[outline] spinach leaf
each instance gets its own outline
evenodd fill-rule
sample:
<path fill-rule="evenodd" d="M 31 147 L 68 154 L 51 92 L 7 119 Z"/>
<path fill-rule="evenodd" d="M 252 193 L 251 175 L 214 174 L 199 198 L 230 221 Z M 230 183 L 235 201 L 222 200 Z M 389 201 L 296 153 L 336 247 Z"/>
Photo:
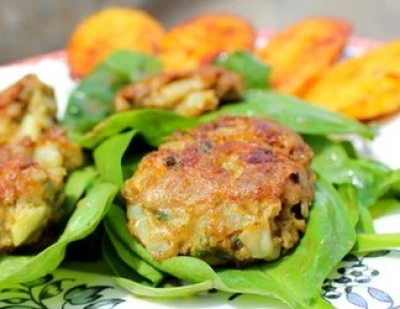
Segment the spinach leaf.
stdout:
<path fill-rule="evenodd" d="M 12 255 L 6 256 L 0 258 L 0 283 L 11 282 L 18 282 L 34 280 L 47 274 L 57 268 L 64 258 L 67 245 L 72 242 L 83 238 L 91 234 L 104 216 L 116 193 L 116 186 L 109 184 L 97 184 L 91 188 L 85 197 L 80 200 L 75 210 L 69 220 L 63 232 L 55 243 L 36 255 L 32 256 L 16 256 Z"/>
<path fill-rule="evenodd" d="M 153 284 L 156 285 L 161 282 L 164 278 L 164 274 L 143 260 L 135 254 L 129 250 L 129 248 L 124 245 L 118 238 L 113 231 L 106 226 L 108 239 L 110 240 L 117 254 L 122 261 L 132 269 L 136 271 L 140 275 L 148 280 Z"/>
<path fill-rule="evenodd" d="M 73 138 L 78 138 L 82 133 L 86 132 L 113 112 L 113 104 L 116 93 L 124 86 L 147 75 L 156 73 L 161 70 L 161 66 L 158 60 L 148 55 L 127 51 L 116 51 L 110 55 L 109 59 L 101 64 L 87 77 L 82 81 L 72 93 L 69 99 L 65 115 L 64 116 L 63 123 Z"/>
<path fill-rule="evenodd" d="M 274 262 L 266 263 L 260 263 L 246 269 L 236 269 L 222 268 L 213 270 L 205 263 L 198 259 L 190 257 L 175 257 L 159 262 L 154 260 L 144 247 L 139 244 L 136 239 L 129 234 L 126 225 L 120 225 L 127 218 L 120 208 L 113 206 L 110 210 L 105 220 L 109 227 L 121 241 L 135 253 L 147 262 L 162 271 L 189 282 L 196 283 L 213 282 L 213 287 L 223 291 L 264 295 L 279 299 L 296 308 L 331 308 L 331 306 L 320 298 L 320 290 L 323 280 L 334 268 L 353 246 L 356 236 L 345 204 L 332 186 L 321 179 L 317 184 L 316 198 L 310 216 L 306 233 L 298 246 L 288 255 Z M 132 292 L 142 295 L 159 297 L 161 293 L 163 297 L 168 296 L 170 291 L 171 297 L 180 291 L 172 289 L 159 292 L 153 289 L 144 289 L 135 284 L 128 284 L 126 280 L 118 280 L 122 285 Z"/>
<path fill-rule="evenodd" d="M 70 173 L 64 187 L 63 193 L 64 199 L 62 207 L 64 213 L 63 217 L 69 217 L 75 208 L 76 204 L 81 197 L 93 182 L 98 175 L 97 171 L 95 170 L 93 166 L 89 166 L 84 168 L 76 170 Z"/>
<path fill-rule="evenodd" d="M 398 169 L 391 171 L 391 172 L 383 181 L 378 183 L 380 196 L 384 195 L 385 194 L 390 191 L 393 191 L 396 195 L 400 195 L 400 169 Z"/>
<path fill-rule="evenodd" d="M 374 223 L 373 225 L 373 220 L 368 208 L 364 207 L 359 207 L 360 213 L 359 221 L 357 226 L 357 230 L 358 232 L 374 234 L 375 232 Z"/>
<path fill-rule="evenodd" d="M 138 255 L 145 261 L 154 267 L 177 278 L 181 279 L 188 282 L 201 282 L 213 279 L 217 279 L 217 276 L 211 267 L 203 261 L 196 258 L 185 256 L 181 256 L 175 257 L 159 262 L 153 259 L 149 252 L 128 232 L 127 224 L 120 224 L 123 222 L 127 222 L 126 215 L 122 209 L 115 205 L 113 205 L 110 209 L 105 219 L 106 232 L 112 231 L 124 245 L 128 247 L 133 253 Z"/>
<path fill-rule="evenodd" d="M 156 288 L 143 285 L 131 280 L 124 278 L 115 278 L 116 283 L 130 292 L 136 295 L 145 297 L 160 298 L 166 298 L 185 297 L 194 295 L 199 293 L 208 291 L 214 287 L 212 280 L 210 280 L 183 286 L 166 288 Z"/>
<path fill-rule="evenodd" d="M 357 235 L 357 241 L 355 246 L 351 251 L 355 253 L 365 252 L 395 249 L 398 249 L 400 246 L 400 233 L 386 234 L 364 234 L 362 233 Z"/>
<path fill-rule="evenodd" d="M 246 88 L 253 89 L 266 89 L 270 88 L 269 77 L 271 69 L 270 67 L 261 62 L 250 53 L 245 51 L 237 51 L 230 53 L 225 53 L 218 57 L 214 64 L 214 65 L 219 66 L 231 71 L 241 74 L 243 78 Z"/>
<path fill-rule="evenodd" d="M 146 279 L 141 276 L 133 269 L 122 261 L 117 254 L 116 250 L 111 242 L 107 237 L 102 238 L 101 250 L 102 248 L 103 257 L 106 262 L 110 267 L 114 274 L 121 277 L 127 278 L 143 285 L 150 285 L 151 283 Z"/>
<path fill-rule="evenodd" d="M 128 132 L 113 136 L 103 142 L 94 150 L 93 154 L 96 167 L 100 175 L 104 181 L 112 183 L 116 185 L 120 188 L 122 187 L 124 178 L 121 164 L 122 162 L 122 158 L 136 132 L 135 130 Z"/>
<path fill-rule="evenodd" d="M 400 201 L 396 199 L 379 199 L 374 205 L 369 208 L 369 210 L 373 219 L 378 218 L 383 216 L 394 212 L 400 210 Z"/>
<path fill-rule="evenodd" d="M 156 146 L 163 142 L 164 138 L 179 130 L 184 130 L 199 123 L 196 119 L 184 117 L 168 111 L 153 109 L 141 109 L 139 110 L 135 110 L 124 113 L 115 114 L 100 123 L 89 132 L 80 140 L 80 144 L 84 147 L 89 148 L 93 148 L 106 138 L 113 136 L 126 130 L 136 130 L 143 135 L 146 141 L 152 146 Z"/>
<path fill-rule="evenodd" d="M 356 227 L 359 221 L 360 214 L 360 210 L 357 197 L 357 193 L 355 188 L 353 185 L 349 184 L 343 184 L 338 187 L 338 192 L 343 200 L 346 204 L 349 212 L 350 218 L 354 227 Z"/>
<path fill-rule="evenodd" d="M 327 180 L 334 184 L 351 184 L 355 186 L 357 190 L 359 205 L 363 207 L 368 207 L 374 204 L 381 195 L 390 185 L 385 180 L 390 174 L 390 169 L 379 163 L 370 160 L 351 158 L 346 151 L 342 143 L 333 141 L 320 137 L 307 137 L 306 142 L 311 146 L 314 151 L 314 157 L 311 166 L 317 172 L 324 175 Z M 384 190 L 379 184 L 387 184 Z"/>
<path fill-rule="evenodd" d="M 299 133 L 315 135 L 350 134 L 356 134 L 368 138 L 372 138 L 373 134 L 372 130 L 359 122 L 350 118 L 304 102 L 297 98 L 269 91 L 253 90 L 249 90 L 246 94 L 246 98 L 244 102 L 225 106 L 216 112 L 208 114 L 202 117 L 204 122 L 208 121 L 221 114 L 227 114 L 268 117 L 278 121 L 286 125 Z"/>
<path fill-rule="evenodd" d="M 147 54 L 143 54 L 136 52 L 120 50 L 112 53 L 105 63 L 110 69 L 116 72 L 121 75 L 123 75 L 132 82 L 138 81 L 146 77 L 151 75 L 156 74 L 162 71 L 162 65 L 160 61 L 155 57 L 151 56 Z"/>

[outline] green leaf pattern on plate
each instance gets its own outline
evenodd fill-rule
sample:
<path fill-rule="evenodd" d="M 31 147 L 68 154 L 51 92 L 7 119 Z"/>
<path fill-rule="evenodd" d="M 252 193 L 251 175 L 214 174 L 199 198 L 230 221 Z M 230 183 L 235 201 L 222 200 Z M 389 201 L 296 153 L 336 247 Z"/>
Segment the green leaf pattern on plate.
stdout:
<path fill-rule="evenodd" d="M 57 279 L 52 273 L 32 281 L 14 285 L 16 287 L 0 289 L 0 309 L 6 309 L 10 308 L 17 309 L 52 309 L 55 307 L 46 301 L 58 298 L 59 308 L 64 309 L 70 308 L 73 309 L 111 309 L 126 301 L 120 298 L 105 298 L 102 292 L 107 289 L 114 289 L 114 286 L 104 285 L 75 284 L 76 278 L 63 278 Z"/>

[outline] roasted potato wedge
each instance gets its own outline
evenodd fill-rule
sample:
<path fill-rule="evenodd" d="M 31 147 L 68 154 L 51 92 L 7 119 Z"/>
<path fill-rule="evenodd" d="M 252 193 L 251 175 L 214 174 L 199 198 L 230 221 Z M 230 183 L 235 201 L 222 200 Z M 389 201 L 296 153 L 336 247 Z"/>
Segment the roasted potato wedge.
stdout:
<path fill-rule="evenodd" d="M 102 61 L 113 51 L 119 49 L 127 49 L 151 54 L 157 51 L 165 32 L 165 30 L 159 22 L 143 11 L 127 8 L 108 8 L 94 14 L 85 19 L 75 30 L 71 37 L 67 47 L 67 55 L 71 70 L 72 75 L 82 77 L 90 73 L 95 66 Z"/>
<path fill-rule="evenodd" d="M 208 13 L 193 18 L 170 29 L 165 36 L 162 42 L 160 56 L 166 70 L 193 69 L 208 62 L 221 52 L 227 52 L 237 50 L 252 50 L 256 36 L 255 30 L 249 22 L 242 18 L 237 16 L 225 13 Z"/>
<path fill-rule="evenodd" d="M 336 110 L 358 119 L 366 120 L 386 115 L 400 109 L 400 63 L 398 60 L 400 56 L 400 41 L 394 41 L 362 56 L 344 61 L 331 68 L 310 90 L 305 96 L 306 100 L 332 110 Z"/>
<path fill-rule="evenodd" d="M 342 20 L 330 18 L 309 18 L 294 24 L 287 29 L 273 37 L 267 46 L 256 50 L 256 54 L 262 61 L 271 65 L 272 69 L 271 79 L 273 87 L 279 91 L 295 95 L 300 95 L 315 82 L 316 79 L 339 58 L 351 33 L 352 26 L 347 22 Z"/>

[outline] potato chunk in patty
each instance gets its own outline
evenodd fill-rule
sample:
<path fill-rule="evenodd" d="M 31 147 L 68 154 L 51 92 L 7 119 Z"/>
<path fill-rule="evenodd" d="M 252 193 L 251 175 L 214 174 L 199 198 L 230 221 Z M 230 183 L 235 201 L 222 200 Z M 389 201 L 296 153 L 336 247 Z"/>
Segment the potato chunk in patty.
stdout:
<path fill-rule="evenodd" d="M 241 99 L 243 95 L 244 87 L 242 78 L 239 74 L 220 68 L 210 66 L 190 71 L 168 72 L 147 78 L 139 82 L 127 86 L 118 93 L 115 103 L 115 111 L 120 112 L 141 108 L 154 108 L 170 110 L 182 115 L 191 117 L 195 117 L 214 110 L 222 103 L 228 101 L 233 101 Z"/>
<path fill-rule="evenodd" d="M 27 136 L 34 140 L 38 139 L 45 131 L 56 124 L 56 119 L 57 107 L 55 102 L 53 89 L 46 85 L 40 82 L 36 75 L 31 74 L 26 76 L 13 85 L 0 92 L 0 144 Z"/>
<path fill-rule="evenodd" d="M 147 248 L 154 258 L 160 260 L 179 255 L 188 255 L 200 258 L 212 265 L 220 265 L 232 262 L 239 266 L 243 266 L 255 260 L 268 260 L 275 259 L 295 245 L 305 230 L 307 217 L 314 193 L 314 176 L 309 167 L 312 152 L 299 135 L 282 125 L 270 120 L 258 118 L 223 116 L 209 123 L 175 135 L 157 150 L 145 156 L 141 162 L 137 171 L 124 185 L 123 193 L 128 205 L 129 231 Z"/>
<path fill-rule="evenodd" d="M 40 82 L 36 75 L 27 75 L 15 84 L 0 93 L 0 253 L 8 252 L 20 246 L 42 243 L 44 238 L 52 239 L 46 235 L 45 231 L 54 224 L 59 221 L 63 214 L 60 203 L 64 180 L 68 169 L 79 167 L 83 162 L 83 155 L 79 146 L 68 139 L 64 131 L 56 125 L 56 116 L 57 108 L 55 102 L 52 88 Z"/>
<path fill-rule="evenodd" d="M 69 141 L 62 130 L 55 127 L 37 141 L 33 141 L 29 138 L 24 138 L 14 143 L 0 146 L 0 252 L 7 252 L 18 246 L 29 244 L 38 241 L 42 235 L 43 230 L 59 220 L 62 214 L 60 207 L 60 193 L 63 186 L 63 181 L 68 169 L 76 167 L 82 164 L 82 153 L 79 146 Z"/>

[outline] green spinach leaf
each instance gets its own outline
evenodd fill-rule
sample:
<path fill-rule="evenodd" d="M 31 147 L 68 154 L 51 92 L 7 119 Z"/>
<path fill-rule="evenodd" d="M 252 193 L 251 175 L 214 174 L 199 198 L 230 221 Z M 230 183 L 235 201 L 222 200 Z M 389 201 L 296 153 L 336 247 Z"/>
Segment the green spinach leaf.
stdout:
<path fill-rule="evenodd" d="M 151 75 L 156 74 L 162 71 L 162 65 L 160 61 L 155 57 L 151 56 L 147 54 L 143 54 L 136 52 L 119 50 L 112 53 L 105 63 L 110 69 L 116 72 L 121 75 L 123 75 L 132 82 L 138 81 L 146 77 Z"/>
<path fill-rule="evenodd" d="M 222 54 L 214 63 L 214 65 L 219 66 L 231 71 L 241 74 L 243 78 L 246 88 L 251 89 L 266 89 L 270 88 L 269 79 L 271 68 L 258 60 L 254 55 L 248 52 L 244 51 L 238 51 L 230 53 Z"/>
<path fill-rule="evenodd" d="M 110 240 L 117 254 L 122 261 L 132 269 L 136 271 L 140 275 L 150 281 L 154 286 L 161 282 L 164 278 L 164 274 L 143 260 L 133 252 L 129 250 L 129 248 L 122 243 L 114 233 L 113 231 L 106 227 L 108 239 Z"/>
<path fill-rule="evenodd" d="M 368 207 L 374 204 L 382 194 L 390 185 L 385 181 L 391 173 L 387 167 L 377 162 L 365 159 L 358 159 L 350 157 L 344 148 L 342 143 L 333 141 L 320 137 L 307 137 L 306 141 L 313 149 L 315 154 L 312 163 L 312 168 L 320 174 L 324 175 L 327 180 L 334 184 L 351 184 L 355 186 L 357 190 L 359 205 L 363 207 Z M 379 184 L 387 184 L 384 190 Z"/>
<path fill-rule="evenodd" d="M 112 114 L 115 95 L 122 87 L 132 82 L 151 74 L 157 73 L 161 70 L 161 66 L 158 60 L 148 55 L 127 51 L 116 51 L 104 62 L 97 67 L 90 75 L 80 82 L 80 83 L 70 96 L 64 118 L 63 123 L 72 137 L 77 138 L 84 133 L 88 131 L 99 122 Z"/>
<path fill-rule="evenodd" d="M 64 187 L 63 193 L 64 199 L 62 207 L 64 214 L 63 216 L 68 218 L 75 208 L 76 204 L 85 192 L 95 180 L 97 178 L 98 174 L 93 166 L 89 166 L 84 168 L 76 170 L 70 173 Z"/>
<path fill-rule="evenodd" d="M 128 291 L 136 295 L 144 297 L 158 298 L 185 297 L 194 295 L 199 293 L 208 291 L 214 287 L 212 280 L 205 281 L 198 283 L 176 287 L 164 288 L 156 288 L 143 285 L 131 280 L 124 278 L 115 278 L 115 280 L 120 286 L 124 288 Z"/>
<path fill-rule="evenodd" d="M 343 200 L 346 204 L 349 212 L 350 218 L 354 227 L 356 227 L 359 221 L 360 213 L 360 208 L 358 203 L 357 194 L 356 190 L 354 186 L 350 184 L 344 184 L 339 186 L 338 191 L 338 192 Z"/>
<path fill-rule="evenodd" d="M 400 247 L 400 233 L 386 234 L 366 234 L 362 233 L 357 236 L 357 241 L 355 246 L 352 250 L 353 253 L 367 252 L 384 250 L 397 249 Z"/>
<path fill-rule="evenodd" d="M 101 247 L 104 259 L 111 269 L 114 274 L 121 277 L 128 278 L 142 285 L 146 286 L 151 285 L 151 282 L 141 276 L 133 269 L 122 261 L 117 254 L 116 250 L 111 242 L 107 237 L 103 237 Z"/>
<path fill-rule="evenodd" d="M 359 207 L 360 213 L 359 221 L 357 226 L 357 230 L 358 232 L 374 234 L 375 232 L 374 224 L 373 221 L 372 217 L 368 208 L 364 207 Z"/>
<path fill-rule="evenodd" d="M 122 165 L 122 158 L 124 154 L 136 132 L 137 131 L 129 131 L 131 132 L 122 133 L 118 135 L 113 136 L 103 142 L 94 150 L 93 154 L 96 167 L 100 175 L 104 181 L 112 183 L 116 185 L 120 188 L 122 187 L 124 178 L 121 163 Z"/>
<path fill-rule="evenodd" d="M 372 218 L 375 219 L 391 213 L 393 213 L 400 210 L 400 201 L 396 199 L 389 199 L 384 198 L 386 199 L 381 199 L 377 201 L 374 205 L 369 208 L 370 213 Z"/>
<path fill-rule="evenodd" d="M 154 109 L 141 109 L 123 113 L 115 114 L 109 117 L 95 127 L 80 140 L 80 144 L 84 147 L 89 148 L 93 148 L 105 139 L 127 130 L 136 130 L 143 135 L 146 141 L 152 146 L 158 146 L 168 136 L 178 130 L 184 130 L 197 124 L 198 124 L 198 120 L 178 115 L 172 112 Z"/>
<path fill-rule="evenodd" d="M 84 238 L 94 231 L 107 211 L 116 193 L 116 187 L 111 184 L 97 184 L 91 188 L 85 197 L 79 201 L 63 232 L 55 243 L 50 246 L 36 255 L 30 256 L 18 256 L 12 255 L 0 257 L 0 283 L 29 281 L 36 279 L 45 275 L 57 268 L 64 258 L 67 245 L 72 242 Z"/>
<path fill-rule="evenodd" d="M 212 268 L 205 262 L 196 258 L 185 256 L 174 257 L 161 262 L 154 260 L 150 254 L 129 232 L 126 224 L 120 224 L 123 222 L 127 222 L 126 215 L 122 209 L 115 205 L 113 205 L 110 209 L 105 219 L 106 231 L 112 231 L 120 240 L 127 247 L 135 254 L 139 256 L 145 261 L 154 267 L 177 278 L 181 279 L 188 282 L 201 282 L 213 279 L 217 279 L 217 276 Z"/>
<path fill-rule="evenodd" d="M 246 98 L 244 102 L 225 106 L 216 112 L 208 114 L 202 117 L 204 122 L 208 121 L 221 114 L 229 114 L 253 116 L 262 116 L 271 118 L 280 122 L 286 125 L 299 133 L 314 135 L 351 134 L 356 134 L 368 138 L 373 138 L 373 131 L 369 128 L 357 121 L 344 116 L 304 102 L 297 98 L 269 91 L 253 90 L 249 90 L 246 95 Z"/>

